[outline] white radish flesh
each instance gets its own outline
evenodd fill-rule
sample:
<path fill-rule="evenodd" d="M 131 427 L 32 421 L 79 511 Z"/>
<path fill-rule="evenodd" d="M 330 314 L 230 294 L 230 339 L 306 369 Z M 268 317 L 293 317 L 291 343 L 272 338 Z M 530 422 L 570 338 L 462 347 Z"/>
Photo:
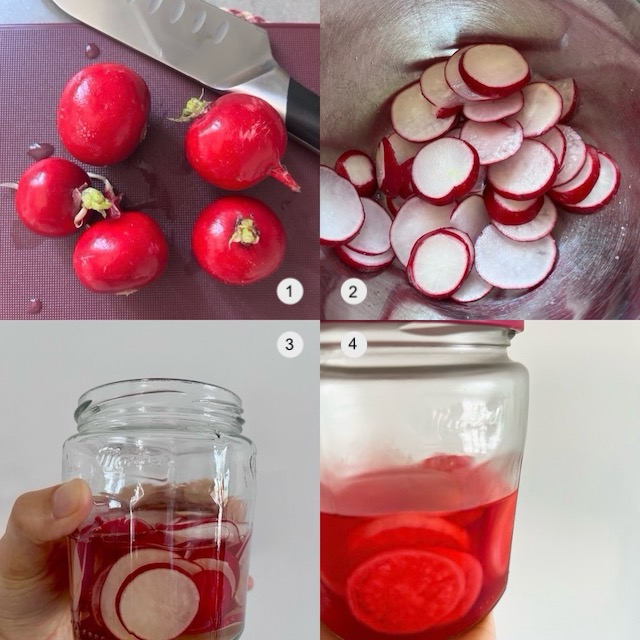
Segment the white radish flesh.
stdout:
<path fill-rule="evenodd" d="M 578 98 L 578 89 L 575 80 L 570 78 L 553 81 L 549 81 L 547 82 L 557 90 L 561 97 L 563 106 L 560 118 L 560 122 L 565 122 L 571 119 L 577 106 Z"/>
<path fill-rule="evenodd" d="M 450 296 L 461 284 L 468 272 L 471 259 L 466 243 L 456 235 L 444 229 L 431 232 L 420 238 L 413 248 L 407 267 L 407 275 L 412 285 L 422 293 L 430 297 L 441 298 Z"/>
<path fill-rule="evenodd" d="M 117 607 L 122 625 L 132 634 L 141 640 L 173 640 L 181 635 L 189 626 L 199 610 L 200 595 L 197 587 L 191 578 L 180 570 L 159 567 L 138 571 L 120 590 Z"/>
<path fill-rule="evenodd" d="M 555 155 L 547 146 L 540 142 L 532 140 L 524 140 L 520 149 L 515 155 L 502 162 L 490 165 L 487 178 L 497 192 L 505 197 L 516 200 L 526 200 L 535 198 L 543 194 L 553 183 L 557 174 L 557 161 Z"/>
<path fill-rule="evenodd" d="M 436 114 L 437 108 L 433 105 L 423 96 L 419 83 L 414 83 L 397 94 L 391 105 L 391 119 L 394 130 L 401 136 L 412 142 L 426 142 L 437 138 L 447 132 L 453 125 L 455 121 L 455 116 L 444 118 L 438 118 Z"/>
<path fill-rule="evenodd" d="M 494 221 L 493 223 L 500 232 L 507 237 L 513 240 L 521 242 L 529 242 L 537 240 L 551 233 L 557 221 L 558 216 L 556 207 L 549 197 L 544 196 L 542 207 L 538 213 L 533 219 L 526 223 L 518 225 L 505 225 Z"/>
<path fill-rule="evenodd" d="M 450 225 L 451 215 L 456 205 L 450 204 L 442 207 L 431 204 L 417 197 L 410 199 L 401 207 L 391 225 L 390 238 L 392 248 L 401 264 L 406 267 L 413 247 L 419 238 L 430 232 Z"/>
<path fill-rule="evenodd" d="M 520 111 L 524 104 L 524 98 L 522 92 L 518 91 L 503 99 L 471 102 L 466 102 L 463 107 L 463 115 L 470 120 L 477 122 L 494 122 L 499 121 Z"/>
<path fill-rule="evenodd" d="M 361 198 L 365 214 L 365 220 L 363 225 L 358 233 L 346 246 L 348 248 L 359 253 L 367 255 L 373 255 L 385 253 L 391 248 L 390 245 L 389 235 L 391 226 L 391 218 L 384 208 L 376 202 L 367 198 Z"/>
<path fill-rule="evenodd" d="M 450 222 L 456 228 L 466 233 L 474 243 L 483 229 L 491 222 L 487 212 L 483 198 L 479 195 L 471 195 L 465 199 L 460 203 L 452 214 Z"/>
<path fill-rule="evenodd" d="M 469 273 L 459 288 L 451 294 L 451 299 L 457 302 L 467 303 L 476 301 L 486 296 L 494 287 L 482 279 L 477 272 L 474 266 Z"/>
<path fill-rule="evenodd" d="M 565 156 L 567 144 L 566 139 L 558 127 L 554 126 L 544 134 L 535 138 L 534 139 L 544 144 L 553 152 L 556 157 L 559 168 L 562 167 Z"/>
<path fill-rule="evenodd" d="M 549 196 L 555 201 L 561 204 L 576 204 L 586 197 L 594 186 L 599 176 L 600 168 L 600 160 L 597 150 L 589 145 L 587 145 L 587 154 L 585 162 L 582 168 L 576 177 L 564 184 L 553 188 L 549 191 Z"/>
<path fill-rule="evenodd" d="M 353 268 L 363 272 L 373 272 L 382 270 L 390 266 L 394 259 L 395 255 L 391 249 L 383 254 L 368 256 L 354 251 L 345 246 L 335 247 L 335 252 L 342 262 Z"/>
<path fill-rule="evenodd" d="M 522 145 L 523 139 L 523 129 L 517 121 L 511 124 L 500 122 L 479 123 L 469 120 L 462 126 L 461 139 L 467 142 L 477 150 L 480 165 L 490 165 L 504 160 L 516 154 Z"/>
<path fill-rule="evenodd" d="M 582 168 L 586 159 L 587 152 L 586 145 L 579 134 L 572 128 L 566 125 L 559 124 L 558 128 L 564 136 L 566 141 L 566 151 L 564 161 L 555 179 L 554 186 L 559 186 L 575 178 Z"/>
<path fill-rule="evenodd" d="M 531 138 L 543 135 L 559 122 L 562 111 L 562 99 L 558 91 L 549 84 L 544 82 L 537 82 L 530 84 L 522 89 L 524 100 L 523 108 L 512 117 L 522 125 L 524 138 Z"/>
<path fill-rule="evenodd" d="M 420 143 L 411 142 L 394 132 L 388 136 L 388 140 L 393 152 L 398 165 L 401 165 L 410 159 L 415 157 L 418 152 L 424 145 Z"/>
<path fill-rule="evenodd" d="M 620 183 L 620 172 L 614 160 L 609 155 L 602 151 L 598 151 L 600 163 L 600 170 L 598 178 L 594 186 L 588 195 L 582 200 L 574 205 L 563 205 L 566 210 L 575 213 L 587 214 L 596 212 L 609 203 L 616 193 Z"/>
<path fill-rule="evenodd" d="M 464 141 L 453 138 L 442 138 L 426 145 L 416 156 L 413 162 L 412 177 L 414 187 L 421 197 L 434 204 L 443 205 L 453 202 L 456 198 L 467 193 L 476 181 L 479 171 L 479 160 L 478 155 L 474 148 Z"/>
<path fill-rule="evenodd" d="M 505 97 L 525 86 L 531 77 L 529 66 L 526 60 L 516 49 L 504 44 L 480 44 L 470 47 L 461 57 L 459 65 L 461 76 L 470 89 L 480 94 L 494 98 L 500 98 Z"/>
<path fill-rule="evenodd" d="M 436 118 L 449 117 L 456 114 L 460 109 L 462 102 L 461 98 L 451 88 L 447 82 L 445 76 L 445 71 L 446 61 L 442 61 L 434 64 L 427 68 L 422 74 L 420 80 L 420 84 L 421 90 L 426 99 L 430 101 L 436 108 Z"/>
<path fill-rule="evenodd" d="M 157 549 L 138 549 L 118 559 L 111 567 L 105 577 L 99 596 L 99 606 L 100 616 L 108 630 L 119 640 L 139 640 L 128 631 L 122 623 L 117 610 L 117 599 L 119 591 L 129 576 L 144 566 L 154 564 L 170 564 L 179 557 L 171 552 Z"/>
<path fill-rule="evenodd" d="M 455 235 L 459 238 L 466 244 L 469 254 L 469 262 L 467 270 L 467 276 L 473 266 L 475 258 L 475 253 L 474 242 L 469 235 L 465 232 L 461 230 L 454 227 L 447 227 L 442 230 L 446 231 Z"/>
<path fill-rule="evenodd" d="M 364 152 L 356 150 L 349 150 L 341 155 L 337 160 L 335 166 L 335 171 L 342 177 L 350 181 L 355 187 L 361 197 L 372 197 L 377 188 L 375 169 L 373 162 Z"/>
<path fill-rule="evenodd" d="M 468 46 L 460 49 L 451 56 L 446 63 L 445 68 L 445 79 L 453 91 L 461 97 L 463 101 L 483 101 L 489 99 L 485 96 L 481 95 L 470 89 L 463 79 L 460 73 L 460 60 L 464 54 L 472 46 Z"/>
<path fill-rule="evenodd" d="M 476 253 L 476 268 L 480 276 L 488 283 L 503 289 L 526 289 L 534 287 L 543 281 L 552 271 L 557 255 L 556 243 L 551 235 L 547 235 L 540 239 L 530 242 L 519 242 L 506 237 L 491 224 L 480 235 L 475 245 Z"/>
<path fill-rule="evenodd" d="M 224 561 L 213 558 L 200 558 L 193 561 L 201 570 L 212 571 L 221 571 L 228 581 L 231 587 L 231 592 L 235 593 L 237 586 L 237 579 L 229 563 Z"/>
<path fill-rule="evenodd" d="M 349 181 L 341 177 L 334 171 L 328 167 L 320 166 L 320 244 L 333 245 L 344 244 L 354 238 L 364 223 L 364 211 L 356 189 Z"/>

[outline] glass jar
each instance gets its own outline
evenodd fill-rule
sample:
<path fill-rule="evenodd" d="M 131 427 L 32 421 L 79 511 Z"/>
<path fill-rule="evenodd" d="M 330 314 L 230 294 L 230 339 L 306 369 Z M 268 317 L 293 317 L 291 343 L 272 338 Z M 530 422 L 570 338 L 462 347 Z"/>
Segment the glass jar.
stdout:
<path fill-rule="evenodd" d="M 69 539 L 70 578 L 75 640 L 235 640 L 243 633 L 255 488 L 255 445 L 242 434 L 242 404 L 240 398 L 226 389 L 200 382 L 166 379 L 140 379 L 112 383 L 90 390 L 80 397 L 75 415 L 78 433 L 64 442 L 63 478 L 81 477 L 90 485 L 95 500 L 88 519 Z"/>
<path fill-rule="evenodd" d="M 415 640 L 448 640 L 477 623 L 494 607 L 506 587 L 518 482 L 525 438 L 528 401 L 528 374 L 526 368 L 508 359 L 507 348 L 522 322 L 484 323 L 427 322 L 379 323 L 322 323 L 321 338 L 321 620 L 343 640 L 385 640 L 406 637 Z M 369 342 L 365 354 L 357 358 L 346 356 L 340 344 L 346 333 L 360 332 Z"/>

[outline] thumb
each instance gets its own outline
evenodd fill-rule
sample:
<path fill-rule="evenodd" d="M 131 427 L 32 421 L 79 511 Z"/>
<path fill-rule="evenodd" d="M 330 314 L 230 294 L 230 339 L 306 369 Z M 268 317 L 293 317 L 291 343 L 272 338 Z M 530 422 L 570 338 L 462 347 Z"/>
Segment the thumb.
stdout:
<path fill-rule="evenodd" d="M 92 502 L 91 490 L 85 481 L 77 478 L 63 484 L 45 489 L 24 494 L 16 500 L 9 519 L 5 535 L 0 540 L 0 573 L 3 577 L 17 580 L 31 578 L 46 570 L 49 557 L 55 542 L 72 533 L 83 521 L 91 510 Z"/>

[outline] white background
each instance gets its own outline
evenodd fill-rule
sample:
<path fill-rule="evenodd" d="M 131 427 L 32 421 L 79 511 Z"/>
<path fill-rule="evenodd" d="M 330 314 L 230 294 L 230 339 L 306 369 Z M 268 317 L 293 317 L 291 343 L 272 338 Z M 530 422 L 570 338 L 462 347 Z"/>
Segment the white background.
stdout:
<path fill-rule="evenodd" d="M 522 473 L 512 555 L 511 571 L 506 594 L 496 608 L 498 640 L 634 640 L 640 637 L 640 385 L 640 322 L 628 321 L 528 321 L 524 332 L 513 339 L 510 356 L 528 366 L 531 378 L 531 394 L 529 427 Z"/>
<path fill-rule="evenodd" d="M 15 497 L 25 491 L 56 484 L 61 474 L 61 448 L 65 439 L 75 433 L 73 414 L 80 393 L 103 382 L 140 377 L 177 377 L 211 382 L 235 391 L 244 400 L 246 425 L 243 432 L 257 444 L 258 492 L 250 566 L 256 584 L 249 596 L 244 640 L 312 640 L 318 634 L 318 522 L 318 322 L 193 322 L 5 321 L 0 323 L 0 405 L 3 411 L 0 426 L 0 536 Z M 287 359 L 278 354 L 276 340 L 284 331 L 295 331 L 304 338 L 305 347 L 299 358 Z"/>

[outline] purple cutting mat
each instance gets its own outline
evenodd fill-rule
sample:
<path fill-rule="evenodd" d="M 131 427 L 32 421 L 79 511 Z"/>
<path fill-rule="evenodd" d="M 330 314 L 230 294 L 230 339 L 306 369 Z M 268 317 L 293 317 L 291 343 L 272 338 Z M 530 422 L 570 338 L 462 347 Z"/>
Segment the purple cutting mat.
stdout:
<path fill-rule="evenodd" d="M 75 278 L 71 261 L 75 238 L 42 238 L 23 227 L 15 215 L 13 191 L 0 188 L 0 319 L 318 319 L 319 310 L 318 199 L 318 156 L 291 140 L 283 161 L 303 189 L 298 195 L 271 178 L 243 193 L 258 198 L 271 207 L 285 225 L 288 241 L 285 260 L 278 270 L 264 281 L 243 287 L 225 285 L 211 278 L 199 268 L 190 251 L 191 227 L 199 211 L 224 192 L 200 180 L 190 168 L 183 154 L 183 137 L 187 125 L 168 121 L 166 117 L 178 115 L 187 98 L 200 92 L 199 85 L 164 66 L 80 24 L 4 26 L 0 26 L 0 182 L 16 182 L 23 170 L 35 161 L 26 153 L 33 142 L 54 144 L 56 155 L 72 159 L 60 143 L 55 126 L 55 113 L 59 94 L 69 78 L 78 70 L 95 62 L 120 62 L 132 68 L 146 80 L 152 96 L 152 109 L 147 137 L 135 153 L 122 164 L 106 168 L 84 167 L 107 176 L 126 197 L 124 205 L 138 205 L 158 221 L 170 242 L 170 261 L 164 276 L 130 296 L 99 295 L 86 290 Z M 311 90 L 319 91 L 319 27 L 315 25 L 267 25 L 274 56 L 289 74 Z M 301 303 L 289 306 L 279 302 L 276 293 L 276 286 L 284 277 L 295 277 L 303 283 L 305 293 Z M 87 59 L 84 48 L 92 42 L 100 48 L 100 55 L 94 60 Z"/>

